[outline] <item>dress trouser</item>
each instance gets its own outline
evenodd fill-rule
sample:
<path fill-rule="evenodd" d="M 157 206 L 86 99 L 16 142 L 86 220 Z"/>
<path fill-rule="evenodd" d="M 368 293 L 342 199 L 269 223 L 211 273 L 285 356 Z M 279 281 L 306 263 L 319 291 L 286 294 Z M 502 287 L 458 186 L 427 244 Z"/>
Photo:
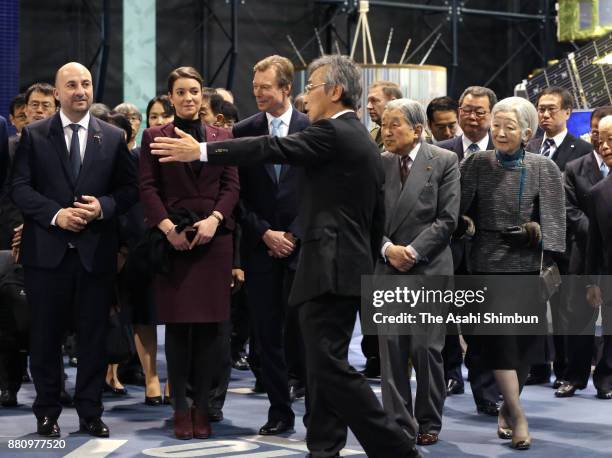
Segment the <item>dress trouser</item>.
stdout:
<path fill-rule="evenodd" d="M 272 271 L 262 272 L 246 271 L 246 277 L 247 297 L 251 322 L 261 369 L 259 376 L 270 402 L 268 421 L 284 421 L 293 425 L 295 416 L 291 406 L 289 394 L 289 381 L 285 342 L 285 322 L 287 315 L 287 300 L 294 274 L 282 263 L 275 263 Z"/>
<path fill-rule="evenodd" d="M 414 442 L 418 433 L 429 433 L 438 434 L 442 426 L 442 414 L 446 393 L 442 349 L 444 345 L 446 330 L 446 325 L 428 326 L 427 332 L 418 333 L 413 335 L 379 335 L 381 358 L 382 396 L 385 410 L 404 430 Z M 414 409 L 412 403 L 412 393 L 410 380 L 409 361 L 411 361 L 415 371 L 417 384 Z"/>
<path fill-rule="evenodd" d="M 110 305 L 113 298 L 114 273 L 94 274 L 86 271 L 82 265 L 76 249 L 69 249 L 57 268 L 45 269 L 24 266 L 26 293 L 32 312 L 30 343 L 30 367 L 36 391 L 36 398 L 33 404 L 34 415 L 39 418 L 45 416 L 56 418 L 60 415 L 62 408 L 59 401 L 63 374 L 61 359 L 61 344 L 67 323 L 75 322 L 79 360 L 77 371 L 74 402 L 79 417 L 86 419 L 101 416 L 103 409 L 101 397 L 106 373 L 106 331 Z"/>
<path fill-rule="evenodd" d="M 444 363 L 445 379 L 447 381 L 451 379 L 456 380 L 462 388 L 464 384 L 461 368 L 463 361 L 463 354 L 460 342 L 459 334 L 457 332 L 457 325 L 452 323 L 448 325 L 449 333 L 448 331 L 445 337 L 445 341 L 442 353 Z"/>
<path fill-rule="evenodd" d="M 348 362 L 348 352 L 359 305 L 359 298 L 326 294 L 300 305 L 299 316 L 305 345 L 309 410 L 306 439 L 308 448 L 313 458 L 335 457 L 346 443 L 347 427 L 352 431 L 370 458 L 400 458 L 408 455 L 414 443 L 398 424 L 387 416 L 364 376 L 355 370 Z"/>
<path fill-rule="evenodd" d="M 223 409 L 231 375 L 232 363 L 230 337 L 232 325 L 229 320 L 219 324 L 219 330 L 216 343 L 218 363 L 217 364 L 217 372 L 212 376 L 211 385 L 209 393 L 208 413 L 220 413 Z"/>

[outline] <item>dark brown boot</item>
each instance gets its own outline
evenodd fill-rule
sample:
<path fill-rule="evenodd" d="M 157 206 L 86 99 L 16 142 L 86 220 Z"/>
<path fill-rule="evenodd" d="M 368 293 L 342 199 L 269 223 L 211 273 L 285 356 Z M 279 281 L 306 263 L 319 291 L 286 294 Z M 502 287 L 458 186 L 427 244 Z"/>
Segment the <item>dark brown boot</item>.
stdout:
<path fill-rule="evenodd" d="M 185 411 L 175 411 L 174 416 L 174 433 L 177 439 L 181 439 L 185 440 L 192 439 L 194 434 L 192 421 L 191 414 L 191 410 Z"/>
<path fill-rule="evenodd" d="M 198 408 L 192 408 L 193 433 L 194 437 L 198 439 L 205 439 L 209 438 L 212 432 L 210 423 L 207 414 L 203 414 Z"/>

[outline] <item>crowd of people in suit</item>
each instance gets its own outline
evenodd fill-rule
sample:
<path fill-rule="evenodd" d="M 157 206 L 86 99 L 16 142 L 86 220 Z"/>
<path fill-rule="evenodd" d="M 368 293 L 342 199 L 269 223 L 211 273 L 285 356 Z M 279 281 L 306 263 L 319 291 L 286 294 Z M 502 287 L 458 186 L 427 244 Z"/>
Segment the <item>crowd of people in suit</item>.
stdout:
<path fill-rule="evenodd" d="M 173 432 L 178 439 L 209 438 L 212 422 L 221 421 L 232 368 L 254 371 L 254 391 L 267 393 L 270 408 L 259 435 L 289 434 L 296 423 L 292 402 L 305 396 L 308 455 L 317 458 L 339 456 L 350 427 L 369 457 L 420 457 L 417 446 L 435 445 L 441 432 L 445 397 L 464 393 L 462 363 L 466 365 L 477 412 L 498 417 L 497 435 L 518 449 L 529 449 L 532 440 L 520 397 L 524 385 L 548 382 L 554 369 L 556 397 L 565 398 L 586 387 L 596 354 L 595 324 L 600 307 L 606 329 L 609 294 L 592 276 L 611 274 L 611 226 L 612 106 L 593 110 L 589 141 L 573 137 L 566 128 L 573 106 L 570 92 L 557 86 L 542 90 L 534 104 L 513 96 L 500 101 L 490 88 L 469 86 L 458 100 L 440 96 L 426 106 L 404 97 L 398 84 L 378 80 L 368 88 L 366 111 L 375 127 L 368 133 L 360 119 L 361 77 L 357 66 L 345 56 L 324 56 L 310 64 L 304 93 L 292 100 L 294 69 L 289 59 L 274 55 L 260 61 L 253 67 L 253 92 L 259 113 L 240 121 L 231 91 L 204 87 L 202 76 L 193 67 L 179 67 L 169 74 L 167 92 L 149 101 L 140 146 L 136 139 L 144 118 L 135 105 L 124 102 L 113 109 L 93 101 L 93 82 L 88 69 L 74 61 L 59 68 L 53 85 L 37 82 L 10 104 L 10 120 L 18 134 L 8 138 L 5 120 L 0 119 L 2 169 L 0 286 L 1 300 L 0 404 L 12 408 L 29 367 L 37 394 L 33 407 L 40 436 L 58 437 L 61 406 L 75 406 L 83 430 L 96 437 L 109 437 L 109 429 L 102 419 L 102 392 L 127 395 L 124 383 L 143 383 L 147 406 L 174 405 Z M 361 374 L 348 363 L 348 349 L 359 310 L 361 275 L 514 275 L 539 277 L 544 262 L 556 264 L 562 274 L 589 275 L 563 285 L 549 300 L 555 336 L 478 336 L 448 324 L 423 335 L 364 335 L 361 346 L 367 363 Z M 131 325 L 137 357 L 119 363 L 106 358 L 109 315 Z M 607 334 L 593 376 L 599 399 L 612 399 L 612 352 Z M 514 289 L 510 283 L 497 297 L 528 304 L 544 314 L 548 304 L 534 288 Z M 74 397 L 65 389 L 62 348 L 67 348 L 66 334 L 75 334 L 68 362 L 78 367 Z M 168 380 L 163 390 L 157 372 L 157 324 L 164 324 Z M 382 407 L 366 378 L 381 377 Z M 414 370 L 418 385 L 413 400 L 410 379 Z M 25 319 L 15 310 L 30 311 Z"/>

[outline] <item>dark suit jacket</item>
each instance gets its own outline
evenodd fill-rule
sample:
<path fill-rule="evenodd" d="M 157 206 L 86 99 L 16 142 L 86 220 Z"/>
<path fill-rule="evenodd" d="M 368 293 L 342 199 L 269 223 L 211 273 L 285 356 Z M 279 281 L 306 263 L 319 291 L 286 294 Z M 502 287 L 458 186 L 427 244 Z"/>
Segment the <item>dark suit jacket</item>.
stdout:
<path fill-rule="evenodd" d="M 263 234 L 269 229 L 290 232 L 299 237 L 301 236 L 297 223 L 297 215 L 299 206 L 298 189 L 303 170 L 284 163 L 281 169 L 279 182 L 277 182 L 273 164 L 267 163 L 241 167 L 239 171 L 241 190 L 241 211 L 243 259 L 243 265 L 247 270 L 261 272 L 270 270 L 276 260 L 267 254 L 268 249 L 262 239 Z M 233 129 L 234 138 L 269 135 L 268 121 L 265 113 L 260 112 L 236 124 Z M 288 133 L 292 134 L 303 130 L 310 124 L 307 116 L 293 109 Z M 295 250 L 287 260 L 291 269 L 295 270 L 299 251 Z"/>
<path fill-rule="evenodd" d="M 596 275 L 600 274 L 607 275 L 612 275 L 612 175 L 608 175 L 608 177 L 592 187 L 589 193 L 588 199 L 590 203 L 589 208 L 589 231 L 587 247 L 586 265 L 587 273 Z"/>
<path fill-rule="evenodd" d="M 459 163 L 463 160 L 464 156 L 463 141 L 463 135 L 446 140 L 442 141 L 436 144 L 438 147 L 452 151 L 453 151 L 457 154 Z M 489 138 L 487 148 L 487 150 L 493 150 L 494 146 L 492 142 L 490 134 L 487 134 Z"/>
<path fill-rule="evenodd" d="M 126 211 L 137 201 L 137 190 L 135 170 L 124 139 L 123 131 L 94 117 L 90 118 L 86 148 L 82 168 L 77 181 L 73 183 L 70 172 L 69 157 L 59 113 L 51 117 L 24 127 L 14 161 L 11 197 L 24 216 L 24 226 L 21 250 L 21 263 L 25 266 L 44 268 L 54 268 L 61 262 L 70 242 L 76 247 L 84 268 L 91 272 L 111 272 L 115 270 L 118 247 L 117 224 L 117 215 Z M 73 206 L 73 202 L 82 194 L 98 197 L 104 218 L 90 222 L 84 230 L 78 233 L 69 232 L 51 224 L 52 219 L 60 209 Z"/>
<path fill-rule="evenodd" d="M 588 154 L 593 151 L 593 147 L 590 143 L 575 137 L 568 132 L 562 143 L 558 147 L 553 157 L 553 161 L 559 168 L 562 173 L 565 169 L 567 163 L 584 155 Z M 525 150 L 538 155 L 544 138 L 540 136 L 530 140 L 525 148 Z"/>
<path fill-rule="evenodd" d="M 261 162 L 290 164 L 304 167 L 304 185 L 298 217 L 303 228 L 302 247 L 290 299 L 291 304 L 299 304 L 327 293 L 348 296 L 360 296 L 360 275 L 372 274 L 375 255 L 380 248 L 384 219 L 383 188 L 384 178 L 379 150 L 355 114 L 351 112 L 334 119 L 320 120 L 301 132 L 280 138 L 266 136 L 211 143 L 206 147 L 210 164 L 227 164 L 250 165 Z"/>
<path fill-rule="evenodd" d="M 565 168 L 564 181 L 567 225 L 572 241 L 569 269 L 569 274 L 585 274 L 585 261 L 589 224 L 588 210 L 589 206 L 589 193 L 592 187 L 603 178 L 593 153 L 591 153 L 568 163 Z"/>

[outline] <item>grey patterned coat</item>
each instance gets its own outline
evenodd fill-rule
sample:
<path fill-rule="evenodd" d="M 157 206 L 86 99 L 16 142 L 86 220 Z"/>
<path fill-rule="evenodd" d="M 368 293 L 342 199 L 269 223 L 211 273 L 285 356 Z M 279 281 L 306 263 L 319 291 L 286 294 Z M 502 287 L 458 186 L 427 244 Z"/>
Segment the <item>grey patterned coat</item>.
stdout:
<path fill-rule="evenodd" d="M 470 267 L 473 272 L 531 272 L 540 270 L 540 251 L 532 248 L 513 248 L 501 238 L 500 232 L 510 226 L 520 225 L 530 221 L 537 221 L 541 227 L 544 251 L 564 253 L 565 247 L 566 224 L 562 176 L 557 166 L 551 160 L 526 151 L 522 167 L 502 168 L 497 159 L 494 151 L 484 151 L 470 156 L 461 163 L 461 201 L 460 214 L 467 214 L 473 218 L 476 226 L 476 231 L 471 252 Z M 519 209 L 519 195 L 522 170 L 524 168 L 523 191 Z"/>

